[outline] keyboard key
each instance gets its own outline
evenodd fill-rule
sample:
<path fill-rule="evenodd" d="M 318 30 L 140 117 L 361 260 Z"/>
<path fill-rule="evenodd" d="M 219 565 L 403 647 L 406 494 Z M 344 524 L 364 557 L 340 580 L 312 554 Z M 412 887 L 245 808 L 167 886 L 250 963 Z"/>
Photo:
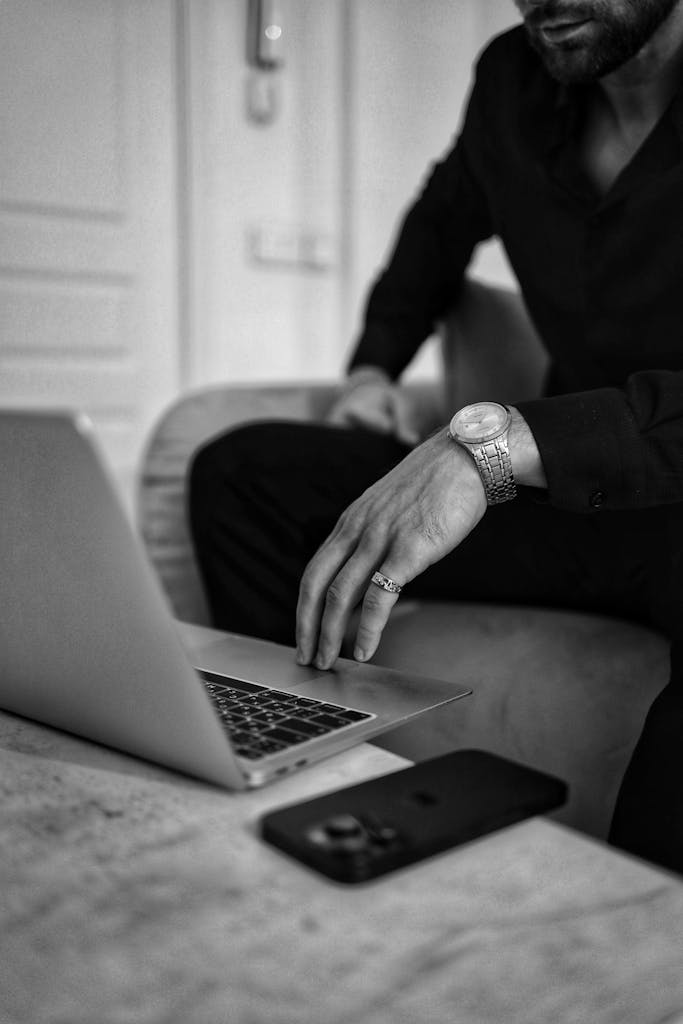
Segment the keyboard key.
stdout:
<path fill-rule="evenodd" d="M 264 734 L 262 738 L 276 740 L 287 746 L 291 746 L 305 741 L 308 737 L 299 732 L 296 732 L 278 725 L 268 729 Z"/>
<path fill-rule="evenodd" d="M 302 719 L 307 719 L 316 716 L 319 712 L 319 707 L 304 707 L 294 706 L 289 708 L 288 713 Z"/>
<path fill-rule="evenodd" d="M 244 699 L 248 696 L 245 692 L 239 690 L 226 688 L 223 692 L 222 696 L 228 699 L 240 701 Z"/>
<path fill-rule="evenodd" d="M 240 728 L 244 731 L 249 733 L 252 735 L 260 735 L 268 725 L 265 723 L 256 721 L 252 718 L 246 719 L 241 723 Z"/>
<path fill-rule="evenodd" d="M 239 756 L 244 757 L 251 760 L 260 758 L 264 756 L 263 753 L 252 749 L 249 747 L 245 747 L 244 746 L 236 748 L 236 752 Z"/>
<path fill-rule="evenodd" d="M 336 713 L 336 717 L 344 720 L 350 723 L 367 719 L 371 717 L 370 713 L 365 713 L 351 709 L 343 709 Z"/>
<path fill-rule="evenodd" d="M 284 714 L 292 714 L 292 707 L 291 703 L 282 701 L 272 701 L 268 703 L 268 712 L 274 712 Z"/>
<path fill-rule="evenodd" d="M 267 688 L 260 684 L 258 684 L 236 679 L 233 677 L 201 670 L 197 673 L 207 687 L 212 686 L 224 688 L 234 688 L 244 693 L 245 692 L 253 693 Z"/>
<path fill-rule="evenodd" d="M 263 754 L 269 754 L 278 752 L 282 750 L 286 749 L 286 744 L 270 739 L 265 738 L 253 741 L 250 746 L 251 748 L 259 751 Z"/>
<path fill-rule="evenodd" d="M 253 715 L 252 721 L 257 722 L 265 722 L 273 724 L 282 720 L 287 715 L 280 713 L 276 713 L 268 709 L 269 710 L 259 711 Z"/>
<path fill-rule="evenodd" d="M 232 677 L 206 671 L 199 671 L 199 675 L 206 683 L 226 688 L 233 688 L 239 691 L 253 693 L 267 689 L 265 686 L 236 679 Z"/>
<path fill-rule="evenodd" d="M 208 691 L 215 699 L 225 699 L 232 700 L 238 698 L 245 697 L 244 693 L 227 688 L 213 685 L 207 686 Z"/>
<path fill-rule="evenodd" d="M 290 717 L 279 722 L 280 727 L 290 729 L 303 734 L 308 737 L 312 737 L 322 735 L 329 731 L 324 725 L 306 720 L 297 719 L 296 717 Z"/>
<path fill-rule="evenodd" d="M 231 737 L 234 743 L 239 746 L 250 745 L 253 738 L 253 736 L 247 732 L 240 730 L 231 733 Z"/>
<path fill-rule="evenodd" d="M 220 714 L 221 719 L 225 722 L 235 727 L 243 725 L 248 721 L 244 716 L 240 715 L 236 715 L 228 713 Z"/>
<path fill-rule="evenodd" d="M 223 704 L 218 702 L 213 702 L 214 709 L 220 714 L 235 715 L 244 714 L 244 712 L 240 705 L 234 702 L 227 703 Z"/>
<path fill-rule="evenodd" d="M 230 677 L 224 677 L 228 685 L 229 685 L 238 690 L 251 693 L 258 693 L 267 691 L 269 688 L 264 685 L 237 679 Z M 215 681 L 220 682 L 220 676 Z"/>
<path fill-rule="evenodd" d="M 341 728 L 349 724 L 340 717 L 327 714 L 320 714 L 309 719 L 313 723 L 318 723 L 326 727 L 330 730 L 333 730 Z"/>
<path fill-rule="evenodd" d="M 239 703 L 234 705 L 233 712 L 241 714 L 245 716 L 245 717 L 249 717 L 254 714 L 258 710 L 257 706 Z"/>
<path fill-rule="evenodd" d="M 337 712 L 345 711 L 346 709 L 340 706 L 335 705 L 326 703 L 322 703 L 319 707 L 320 712 L 331 713 L 333 714 Z"/>

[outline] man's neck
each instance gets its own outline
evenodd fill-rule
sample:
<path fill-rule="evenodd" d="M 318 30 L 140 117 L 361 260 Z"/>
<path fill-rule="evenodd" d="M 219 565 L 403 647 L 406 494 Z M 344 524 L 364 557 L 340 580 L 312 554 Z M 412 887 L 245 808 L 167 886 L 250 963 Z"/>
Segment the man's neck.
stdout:
<path fill-rule="evenodd" d="M 604 98 L 616 123 L 625 135 L 642 127 L 654 125 L 667 107 L 683 80 L 683 2 L 677 5 L 669 16 L 638 54 L 612 74 L 605 76 L 599 83 Z"/>

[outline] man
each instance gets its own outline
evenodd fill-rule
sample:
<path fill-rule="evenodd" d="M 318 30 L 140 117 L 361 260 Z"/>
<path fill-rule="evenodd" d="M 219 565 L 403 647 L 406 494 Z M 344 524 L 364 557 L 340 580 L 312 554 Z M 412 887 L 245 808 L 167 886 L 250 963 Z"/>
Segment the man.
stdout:
<path fill-rule="evenodd" d="M 564 605 L 640 618 L 667 632 L 672 642 L 672 680 L 654 703 L 621 788 L 610 835 L 615 844 L 683 872 L 683 216 L 683 0 L 516 0 L 525 24 L 493 41 L 481 57 L 463 128 L 453 150 L 437 167 L 405 220 L 389 265 L 373 288 L 347 386 L 332 418 L 366 430 L 264 424 L 230 434 L 200 453 L 193 471 L 191 513 L 197 550 L 217 625 L 292 642 L 297 590 L 296 637 L 298 661 L 325 669 L 334 664 L 352 608 L 362 606 L 354 653 L 359 661 L 372 657 L 401 587 L 409 583 L 413 594 Z M 453 305 L 474 246 L 495 233 L 501 238 L 551 362 L 545 397 L 506 410 L 486 403 L 460 411 L 450 424 L 413 449 L 394 383 L 440 316 Z"/>

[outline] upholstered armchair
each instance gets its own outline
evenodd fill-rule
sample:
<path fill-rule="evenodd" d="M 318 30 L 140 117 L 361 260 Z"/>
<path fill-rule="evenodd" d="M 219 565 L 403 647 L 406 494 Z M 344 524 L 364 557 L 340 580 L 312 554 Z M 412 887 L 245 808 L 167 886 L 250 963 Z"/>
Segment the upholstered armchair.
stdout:
<path fill-rule="evenodd" d="M 665 640 L 647 628 L 609 618 L 566 611 L 487 604 L 411 601 L 408 595 L 397 603 L 374 662 L 447 679 L 467 678 L 473 686 L 473 696 L 422 717 L 378 740 L 379 745 L 415 760 L 465 746 L 487 749 L 562 776 L 570 784 L 570 801 L 555 817 L 598 837 L 606 834 L 620 780 L 650 703 L 666 682 L 668 658 Z M 250 419 L 322 420 L 337 391 L 331 384 L 225 385 L 198 390 L 182 396 L 161 418 L 148 442 L 139 478 L 137 505 L 141 535 L 177 619 L 210 624 L 186 523 L 186 471 L 193 452 L 212 437 Z M 543 353 L 517 294 L 469 282 L 457 311 L 443 330 L 444 377 L 440 385 L 425 383 L 406 386 L 425 434 L 461 404 L 482 398 L 511 402 L 539 393 L 544 370 Z"/>

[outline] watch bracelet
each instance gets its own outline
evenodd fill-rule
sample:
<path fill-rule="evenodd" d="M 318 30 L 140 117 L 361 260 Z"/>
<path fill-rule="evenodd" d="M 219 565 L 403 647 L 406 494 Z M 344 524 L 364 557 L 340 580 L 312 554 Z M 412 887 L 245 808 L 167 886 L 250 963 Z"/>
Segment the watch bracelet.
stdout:
<path fill-rule="evenodd" d="M 497 438 L 480 446 L 472 453 L 483 483 L 488 504 L 493 505 L 505 502 L 514 498 L 517 493 L 507 441 Z"/>

